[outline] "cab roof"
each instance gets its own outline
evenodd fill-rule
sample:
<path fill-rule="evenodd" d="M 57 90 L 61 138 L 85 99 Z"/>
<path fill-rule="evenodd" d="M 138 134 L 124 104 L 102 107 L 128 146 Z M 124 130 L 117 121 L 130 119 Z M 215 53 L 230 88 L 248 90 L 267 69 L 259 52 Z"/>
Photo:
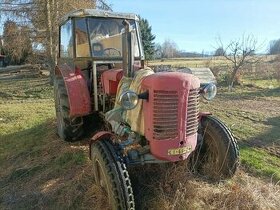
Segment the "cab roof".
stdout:
<path fill-rule="evenodd" d="M 107 11 L 102 10 L 90 9 L 77 9 L 79 10 L 75 10 L 68 13 L 64 16 L 62 18 L 60 22 L 60 25 L 64 24 L 68 19 L 75 17 L 100 17 L 115 18 L 128 19 L 139 20 L 138 16 L 134 14 L 130 13 L 123 13 Z"/>

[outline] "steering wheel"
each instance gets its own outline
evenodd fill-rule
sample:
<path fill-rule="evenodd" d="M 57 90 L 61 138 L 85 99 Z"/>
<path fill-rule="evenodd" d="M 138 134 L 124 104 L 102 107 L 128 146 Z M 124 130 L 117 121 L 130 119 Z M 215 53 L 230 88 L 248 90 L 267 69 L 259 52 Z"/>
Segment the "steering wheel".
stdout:
<path fill-rule="evenodd" d="M 103 56 L 104 53 L 103 46 L 101 43 L 93 43 L 92 46 L 92 52 L 93 56 L 97 56 L 99 57 Z"/>
<path fill-rule="evenodd" d="M 108 56 L 109 57 L 114 57 L 121 56 L 121 51 L 115 48 L 105 48 L 103 51 L 104 55 Z"/>

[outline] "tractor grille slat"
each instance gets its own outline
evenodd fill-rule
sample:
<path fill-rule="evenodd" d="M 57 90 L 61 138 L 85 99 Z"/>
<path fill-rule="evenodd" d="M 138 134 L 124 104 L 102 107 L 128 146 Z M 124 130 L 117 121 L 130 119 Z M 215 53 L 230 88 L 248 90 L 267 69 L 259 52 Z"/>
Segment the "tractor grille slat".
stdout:
<path fill-rule="evenodd" d="M 178 134 L 178 121 L 177 117 L 178 113 L 178 95 L 177 91 L 154 91 L 153 120 L 154 123 L 153 136 L 155 139 L 162 140 L 173 138 L 176 138 Z"/>
<path fill-rule="evenodd" d="M 171 121 L 172 120 L 177 121 L 177 116 L 176 115 L 164 116 L 160 116 L 154 115 L 154 119 L 161 120 L 170 120 Z"/>
<path fill-rule="evenodd" d="M 199 89 L 192 89 L 194 90 L 190 90 L 188 98 L 188 108 L 187 113 L 186 132 L 186 136 L 188 136 L 192 135 L 196 133 L 198 129 L 198 122 L 199 104 Z"/>
<path fill-rule="evenodd" d="M 172 119 L 171 120 L 167 119 L 157 119 L 157 122 L 162 123 L 168 124 L 173 123 L 171 124 L 177 123 L 177 118 L 176 120 Z"/>

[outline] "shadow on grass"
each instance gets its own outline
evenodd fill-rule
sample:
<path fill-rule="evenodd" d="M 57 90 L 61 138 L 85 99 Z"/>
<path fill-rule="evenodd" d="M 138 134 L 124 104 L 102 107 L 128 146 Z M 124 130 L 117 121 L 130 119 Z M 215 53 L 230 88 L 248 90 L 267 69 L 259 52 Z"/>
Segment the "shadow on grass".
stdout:
<path fill-rule="evenodd" d="M 93 183 L 93 175 L 90 163 L 88 157 L 88 139 L 83 139 L 82 141 L 74 143 L 68 143 L 61 140 L 57 137 L 54 119 L 48 119 L 45 122 L 31 128 L 7 135 L 0 135 L 0 142 L 1 153 L 0 160 L 1 168 L 5 169 L 0 171 L 0 200 L 1 206 L 10 209 L 23 209 L 52 208 L 77 208 L 88 198 L 84 195 L 89 190 Z"/>
<path fill-rule="evenodd" d="M 271 127 L 269 130 L 261 134 L 250 139 L 249 139 L 248 143 L 253 146 L 260 147 L 267 147 L 276 146 L 280 146 L 280 116 L 276 117 L 268 118 L 266 122 L 265 121 L 265 125 L 267 125 Z"/>

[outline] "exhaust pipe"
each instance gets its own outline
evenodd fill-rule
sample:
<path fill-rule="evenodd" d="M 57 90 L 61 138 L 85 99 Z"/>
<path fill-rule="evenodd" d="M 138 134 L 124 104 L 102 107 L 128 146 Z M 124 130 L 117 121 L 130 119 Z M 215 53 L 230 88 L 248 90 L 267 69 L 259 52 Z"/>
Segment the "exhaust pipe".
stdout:
<path fill-rule="evenodd" d="M 124 76 L 129 77 L 133 77 L 134 75 L 134 67 L 133 69 L 134 63 L 134 51 L 135 45 L 134 47 L 135 39 L 135 34 L 127 20 L 125 20 L 124 19 L 123 24 L 125 28 L 125 33 L 123 33 L 122 38 L 122 50 L 123 62 L 123 66 Z"/>

